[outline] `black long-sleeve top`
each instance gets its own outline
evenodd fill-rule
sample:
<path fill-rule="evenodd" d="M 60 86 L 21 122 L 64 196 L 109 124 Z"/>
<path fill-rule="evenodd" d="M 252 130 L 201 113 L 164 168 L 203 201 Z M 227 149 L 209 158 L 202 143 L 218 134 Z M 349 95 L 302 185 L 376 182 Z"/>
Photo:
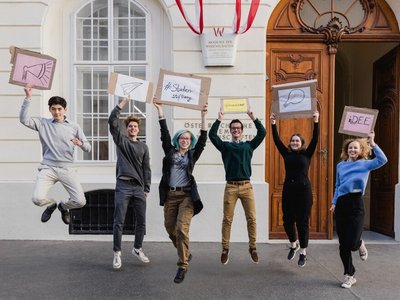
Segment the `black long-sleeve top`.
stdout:
<path fill-rule="evenodd" d="M 286 174 L 285 181 L 301 181 L 303 182 L 308 179 L 308 172 L 310 164 L 311 158 L 316 148 L 318 140 L 319 132 L 319 123 L 314 123 L 313 134 L 311 141 L 307 148 L 305 150 L 297 151 L 293 151 L 288 149 L 282 142 L 279 137 L 276 125 L 272 123 L 272 128 L 273 138 L 276 146 L 278 150 L 282 156 L 284 160 Z"/>

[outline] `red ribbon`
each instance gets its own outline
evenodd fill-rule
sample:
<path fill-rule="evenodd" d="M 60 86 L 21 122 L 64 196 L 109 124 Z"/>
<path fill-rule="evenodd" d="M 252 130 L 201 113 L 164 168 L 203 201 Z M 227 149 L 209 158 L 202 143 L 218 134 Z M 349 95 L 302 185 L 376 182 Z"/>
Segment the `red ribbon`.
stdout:
<path fill-rule="evenodd" d="M 241 16 L 241 0 L 236 0 L 236 5 L 234 23 L 234 33 L 241 34 L 242 34 L 249 30 L 254 20 L 259 6 L 260 0 L 252 0 L 247 19 L 247 23 L 246 26 L 242 26 L 242 28 L 240 28 Z"/>
<path fill-rule="evenodd" d="M 183 6 L 180 0 L 175 0 L 178 7 L 181 13 L 187 24 L 192 31 L 197 34 L 202 34 L 204 25 L 203 22 L 203 0 L 197 0 L 195 1 L 196 7 L 196 15 L 198 24 L 197 28 L 195 28 L 195 24 L 194 26 L 187 17 Z"/>
<path fill-rule="evenodd" d="M 236 0 L 235 13 L 233 28 L 235 34 L 242 34 L 249 30 L 254 20 L 259 6 L 260 0 L 252 0 L 249 11 L 246 24 L 241 27 L 240 22 L 241 24 L 241 0 Z M 203 19 L 203 0 L 195 0 L 196 10 L 196 16 L 198 25 L 194 25 L 188 18 L 184 8 L 180 0 L 175 0 L 176 3 L 182 15 L 190 29 L 195 33 L 200 35 L 203 31 L 204 26 Z"/>

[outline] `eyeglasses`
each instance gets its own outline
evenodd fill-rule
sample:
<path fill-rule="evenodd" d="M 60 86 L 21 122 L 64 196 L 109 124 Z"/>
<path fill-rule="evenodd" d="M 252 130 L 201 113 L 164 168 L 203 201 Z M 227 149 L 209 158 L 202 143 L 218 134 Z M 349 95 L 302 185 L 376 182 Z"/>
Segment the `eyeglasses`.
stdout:
<path fill-rule="evenodd" d="M 231 127 L 232 132 L 234 130 L 240 130 L 243 128 L 239 127 Z"/>
<path fill-rule="evenodd" d="M 189 140 L 192 138 L 188 137 L 179 137 L 179 140 Z"/>

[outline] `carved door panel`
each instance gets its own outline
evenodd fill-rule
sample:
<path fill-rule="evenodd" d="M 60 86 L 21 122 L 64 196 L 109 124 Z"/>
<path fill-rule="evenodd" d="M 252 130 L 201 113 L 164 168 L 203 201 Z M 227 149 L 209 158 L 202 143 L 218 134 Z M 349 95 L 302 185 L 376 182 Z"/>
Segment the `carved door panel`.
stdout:
<path fill-rule="evenodd" d="M 332 170 L 332 161 L 330 148 L 332 145 L 328 142 L 332 140 L 329 126 L 333 126 L 329 120 L 333 106 L 333 102 L 330 98 L 330 89 L 333 84 L 330 74 L 334 74 L 331 61 L 332 57 L 328 56 L 326 45 L 322 43 L 284 43 L 272 42 L 267 44 L 267 54 L 271 63 L 267 68 L 267 74 L 269 78 L 267 82 L 267 121 L 271 112 L 271 85 L 313 79 L 317 79 L 317 96 L 320 115 L 320 132 L 319 141 L 311 163 L 309 174 L 312 186 L 313 196 L 313 204 L 310 221 L 310 238 L 324 239 L 332 237 L 331 216 L 329 212 L 330 201 L 329 196 L 329 181 L 332 185 L 332 174 L 328 174 L 328 167 Z M 281 196 L 285 175 L 284 162 L 273 142 L 271 130 L 267 130 L 266 175 L 270 192 L 270 238 L 286 238 L 282 220 Z M 277 122 L 279 134 L 284 144 L 288 144 L 290 136 L 294 133 L 301 133 L 309 144 L 312 135 L 313 119 L 288 119 Z"/>
<path fill-rule="evenodd" d="M 398 178 L 398 145 L 392 141 L 399 141 L 399 106 L 398 102 L 399 96 L 400 49 L 396 47 L 374 63 L 373 74 L 373 108 L 378 109 L 379 114 L 375 128 L 376 138 L 377 143 L 385 153 L 389 162 L 381 168 L 371 173 L 371 202 L 370 224 L 371 230 L 385 234 L 394 237 L 394 200 L 395 188 Z"/>

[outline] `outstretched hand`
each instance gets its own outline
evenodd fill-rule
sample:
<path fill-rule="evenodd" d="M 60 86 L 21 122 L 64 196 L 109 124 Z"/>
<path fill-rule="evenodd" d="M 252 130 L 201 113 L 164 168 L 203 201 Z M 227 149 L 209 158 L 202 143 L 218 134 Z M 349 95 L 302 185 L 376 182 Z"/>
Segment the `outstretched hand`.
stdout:
<path fill-rule="evenodd" d="M 276 118 L 275 113 L 271 113 L 270 118 L 271 124 L 274 124 L 272 125 L 276 124 Z"/>
<path fill-rule="evenodd" d="M 24 93 L 25 91 L 26 98 L 30 100 L 32 96 L 32 86 L 31 84 L 27 84 L 24 88 Z"/>
<path fill-rule="evenodd" d="M 313 115 L 314 122 L 317 123 L 318 123 L 319 119 L 319 114 L 318 110 L 316 110 Z"/>
<path fill-rule="evenodd" d="M 256 120 L 256 117 L 254 112 L 249 108 L 249 110 L 247 112 L 248 116 L 252 119 L 250 120 L 254 120 L 252 121 Z"/>
<path fill-rule="evenodd" d="M 374 140 L 375 136 L 375 135 L 374 131 L 372 131 L 368 134 L 368 138 L 367 141 L 371 147 L 374 147 L 376 144 Z"/>
<path fill-rule="evenodd" d="M 163 112 L 162 105 L 163 104 L 159 103 L 159 99 L 155 96 L 153 98 L 153 104 L 156 108 L 158 112 L 159 118 L 164 118 L 164 114 Z"/>
<path fill-rule="evenodd" d="M 222 109 L 222 107 L 221 107 L 219 112 L 218 113 L 218 120 L 222 121 L 224 118 L 224 113 Z"/>

